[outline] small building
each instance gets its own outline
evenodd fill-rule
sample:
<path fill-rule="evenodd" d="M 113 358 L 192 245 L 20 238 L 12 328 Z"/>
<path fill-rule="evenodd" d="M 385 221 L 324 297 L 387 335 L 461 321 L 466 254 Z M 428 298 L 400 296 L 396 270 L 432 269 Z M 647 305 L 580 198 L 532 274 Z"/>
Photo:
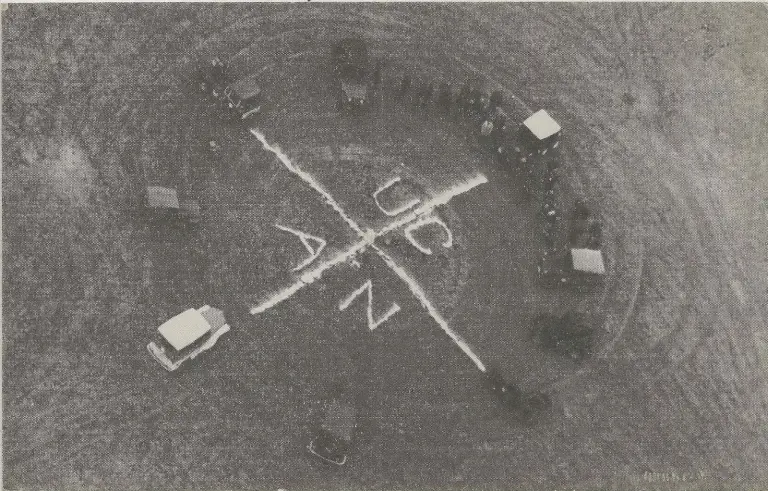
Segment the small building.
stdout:
<path fill-rule="evenodd" d="M 514 157 L 518 164 L 527 169 L 527 176 L 531 183 L 538 182 L 554 174 L 561 164 L 560 139 L 562 132 L 560 125 L 543 109 L 531 115 L 520 124 L 517 131 L 517 142 L 514 148 Z"/>
<path fill-rule="evenodd" d="M 574 206 L 574 210 L 570 222 L 568 234 L 568 241 L 569 247 L 576 249 L 588 249 L 597 250 L 601 248 L 603 235 L 602 230 L 602 221 L 590 209 L 582 199 L 576 199 Z"/>

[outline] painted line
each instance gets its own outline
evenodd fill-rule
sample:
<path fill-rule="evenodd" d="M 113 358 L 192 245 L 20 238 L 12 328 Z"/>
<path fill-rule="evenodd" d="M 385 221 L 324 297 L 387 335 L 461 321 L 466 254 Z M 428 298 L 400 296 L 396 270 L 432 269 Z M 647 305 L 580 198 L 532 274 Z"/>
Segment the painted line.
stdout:
<path fill-rule="evenodd" d="M 377 320 L 374 320 L 373 315 L 373 308 L 372 304 L 373 300 L 373 293 L 372 280 L 369 278 L 362 286 L 353 292 L 339 304 L 339 310 L 343 311 L 347 309 L 355 299 L 367 291 L 367 297 L 368 301 L 366 310 L 368 327 L 371 331 L 375 329 L 381 324 L 385 322 L 395 314 L 400 311 L 400 307 L 397 303 L 393 302 L 388 311 Z"/>
<path fill-rule="evenodd" d="M 311 175 L 295 166 L 284 152 L 279 148 L 268 143 L 264 135 L 253 127 L 250 131 L 262 144 L 264 149 L 274 154 L 283 165 L 291 172 L 299 177 L 317 192 L 322 195 L 327 204 L 330 205 L 355 232 L 362 236 L 364 232 L 354 220 L 346 214 L 342 207 L 335 200 Z"/>
<path fill-rule="evenodd" d="M 393 217 L 414 207 L 421 201 L 419 198 L 414 198 L 398 207 L 388 210 L 382 207 L 378 199 L 379 194 L 395 184 L 401 181 L 401 177 L 398 176 L 393 178 L 377 189 L 372 195 L 375 203 L 379 210 L 389 217 Z"/>
<path fill-rule="evenodd" d="M 443 248 L 448 248 L 452 247 L 453 241 L 452 231 L 448 227 L 442 220 L 435 216 L 426 216 L 419 219 L 405 228 L 404 233 L 409 242 L 417 249 L 421 252 L 427 255 L 432 255 L 432 250 L 431 249 L 422 245 L 413 235 L 413 231 L 417 230 L 425 226 L 432 224 L 437 224 L 441 226 L 446 233 L 446 239 L 442 244 Z"/>
<path fill-rule="evenodd" d="M 305 287 L 321 278 L 326 271 L 348 260 L 364 250 L 371 244 L 366 240 L 361 240 L 349 248 L 339 253 L 327 261 L 320 264 L 302 275 L 296 282 L 272 295 L 261 303 L 252 307 L 249 312 L 254 315 L 264 312 L 269 309 L 288 299 Z"/>
<path fill-rule="evenodd" d="M 364 231 L 360 230 L 361 240 L 327 261 L 319 264 L 309 271 L 303 274 L 299 280 L 290 286 L 271 296 L 260 304 L 255 306 L 251 310 L 252 315 L 261 313 L 289 298 L 304 287 L 320 278 L 325 271 L 352 258 L 374 244 L 375 239 L 418 220 L 427 214 L 431 213 L 436 207 L 448 203 L 453 197 L 468 191 L 481 184 L 487 182 L 487 178 L 482 175 L 478 175 L 468 181 L 452 187 L 440 193 L 434 198 L 429 200 L 416 210 L 386 226 L 377 232 L 370 230 Z"/>
<path fill-rule="evenodd" d="M 430 213 L 437 207 L 446 204 L 455 197 L 469 191 L 475 187 L 488 182 L 488 178 L 480 173 L 469 180 L 451 187 L 441 192 L 408 214 L 392 222 L 379 231 L 376 235 L 381 236 L 416 220 L 421 217 Z"/>
<path fill-rule="evenodd" d="M 412 293 L 442 329 L 477 366 L 482 372 L 486 372 L 486 367 L 465 340 L 461 336 L 451 329 L 446 321 L 428 299 L 425 293 L 418 283 L 401 267 L 388 255 L 376 245 L 372 245 L 372 248 L 384 261 L 406 284 Z"/>
<path fill-rule="evenodd" d="M 303 275 L 298 281 L 273 295 L 260 304 L 253 307 L 250 312 L 255 315 L 265 311 L 288 299 L 306 286 L 319 279 L 325 271 L 345 262 L 362 252 L 369 246 L 379 255 L 393 272 L 405 282 L 411 292 L 440 327 L 476 365 L 481 371 L 486 372 L 485 366 L 466 341 L 459 335 L 451 329 L 447 322 L 432 304 L 419 284 L 387 254 L 374 244 L 374 240 L 400 227 L 405 226 L 421 218 L 426 214 L 431 213 L 436 207 L 447 203 L 454 197 L 468 191 L 481 184 L 488 182 L 486 176 L 478 175 L 472 179 L 443 191 L 413 212 L 376 232 L 368 231 L 361 240 L 327 261 L 322 263 Z"/>
<path fill-rule="evenodd" d="M 304 287 L 320 278 L 325 271 L 348 260 L 370 246 L 398 276 L 404 281 L 418 301 L 441 328 L 477 366 L 483 372 L 487 371 L 485 366 L 466 341 L 450 328 L 447 322 L 428 299 L 424 291 L 416 281 L 388 255 L 373 243 L 376 238 L 407 224 L 434 210 L 438 206 L 446 204 L 455 197 L 489 181 L 484 175 L 479 174 L 469 180 L 454 186 L 440 193 L 404 217 L 383 228 L 377 233 L 370 229 L 364 231 L 343 209 L 327 191 L 309 174 L 295 166 L 281 149 L 269 144 L 262 133 L 252 127 L 251 132 L 262 144 L 265 150 L 272 152 L 288 170 L 301 178 L 323 197 L 326 201 L 362 239 L 356 244 L 301 276 L 299 281 L 279 292 L 263 303 L 252 308 L 251 314 L 260 313 L 289 298 Z"/>
<path fill-rule="evenodd" d="M 349 226 L 362 238 L 367 233 L 350 217 L 346 213 L 337 201 L 308 173 L 297 167 L 280 148 L 269 144 L 264 134 L 252 127 L 250 131 L 262 144 L 264 149 L 274 154 L 278 159 L 289 171 L 298 176 L 317 192 L 322 195 L 327 204 L 331 206 Z M 374 235 L 381 236 L 410 222 L 422 215 L 428 214 L 437 207 L 448 203 L 452 198 L 469 191 L 475 187 L 488 182 L 488 178 L 480 173 L 466 181 L 441 192 L 420 206 L 409 214 L 393 222 Z"/>
<path fill-rule="evenodd" d="M 311 255 L 307 259 L 292 269 L 292 271 L 297 271 L 304 268 L 318 257 L 327 244 L 325 240 L 319 237 L 288 227 L 277 224 L 275 224 L 275 227 L 283 231 L 288 232 L 297 236 Z M 318 245 L 317 249 L 313 248 L 308 239 L 315 241 Z"/>
<path fill-rule="evenodd" d="M 278 292 L 260 304 L 256 305 L 250 309 L 250 313 L 255 315 L 263 312 L 275 306 L 291 297 L 307 284 L 301 281 L 299 281 Z"/>

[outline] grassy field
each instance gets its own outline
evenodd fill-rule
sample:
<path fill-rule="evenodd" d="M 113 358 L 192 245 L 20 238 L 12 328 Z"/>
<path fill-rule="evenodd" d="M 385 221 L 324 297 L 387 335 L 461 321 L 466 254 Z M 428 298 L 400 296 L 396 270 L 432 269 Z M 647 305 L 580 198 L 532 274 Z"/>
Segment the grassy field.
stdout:
<path fill-rule="evenodd" d="M 768 387 L 766 383 L 768 266 L 768 135 L 768 10 L 761 5 L 343 5 L 151 5 L 12 5 L 3 12 L 3 471 L 7 489 L 764 489 L 768 484 Z M 276 307 L 254 317 L 247 310 L 297 278 L 290 270 L 307 254 L 297 239 L 273 226 L 278 223 L 321 236 L 329 242 L 320 262 L 358 238 L 322 199 L 264 149 L 245 127 L 224 121 L 190 87 L 197 66 L 213 55 L 227 56 L 239 77 L 259 72 L 269 103 L 257 128 L 327 189 L 356 222 L 375 229 L 386 223 L 370 195 L 393 175 L 403 175 L 422 199 L 480 172 L 489 180 L 436 212 L 453 232 L 454 246 L 445 250 L 434 227 L 420 237 L 438 253 L 425 257 L 398 235 L 383 248 L 416 277 L 438 310 L 486 361 L 523 387 L 552 393 L 555 409 L 531 425 L 501 410 L 480 383 L 481 376 L 388 268 L 369 250 Z M 583 195 L 604 217 L 610 275 L 604 289 L 589 294 L 541 288 L 535 280 L 536 260 L 543 246 L 537 200 L 524 201 L 518 176 L 501 167 L 478 144 L 466 120 L 396 100 L 390 89 L 404 69 L 420 80 L 449 81 L 456 87 L 468 78 L 490 90 L 503 89 L 513 121 L 545 107 L 564 127 L 562 203 Z M 332 41 L 352 33 L 364 35 L 374 56 L 385 60 L 385 91 L 380 104 L 368 115 L 339 115 L 333 106 L 327 56 Z M 187 369 L 165 374 L 144 349 L 160 323 L 183 309 L 208 304 L 225 309 L 233 331 Z M 361 416 L 352 461 L 338 472 L 318 465 L 302 451 L 332 386 L 351 386 Z M 589 310 L 604 323 L 597 356 L 578 365 L 536 348 L 526 334 L 535 313 Z M 137 213 L 136 194 L 146 184 L 168 185 L 201 202 L 203 217 L 197 231 L 152 224 Z M 402 310 L 374 331 L 367 330 L 362 298 L 340 313 L 338 303 L 370 277 L 374 283 L 374 312 L 378 315 L 396 301 Z M 206 151 L 209 140 L 220 142 L 220 155 Z"/>

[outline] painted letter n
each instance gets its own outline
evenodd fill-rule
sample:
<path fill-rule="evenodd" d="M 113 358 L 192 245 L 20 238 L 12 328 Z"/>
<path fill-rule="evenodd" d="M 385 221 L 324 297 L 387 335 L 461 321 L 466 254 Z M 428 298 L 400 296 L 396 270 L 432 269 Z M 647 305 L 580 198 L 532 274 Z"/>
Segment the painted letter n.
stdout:
<path fill-rule="evenodd" d="M 378 319 L 374 320 L 373 315 L 372 300 L 373 296 L 372 291 L 372 282 L 369 278 L 363 285 L 353 292 L 339 304 L 339 310 L 343 311 L 347 309 L 354 299 L 361 295 L 367 290 L 368 297 L 367 316 L 368 327 L 371 331 L 375 329 L 381 324 L 387 320 L 400 310 L 399 304 L 393 302 L 388 311 Z"/>

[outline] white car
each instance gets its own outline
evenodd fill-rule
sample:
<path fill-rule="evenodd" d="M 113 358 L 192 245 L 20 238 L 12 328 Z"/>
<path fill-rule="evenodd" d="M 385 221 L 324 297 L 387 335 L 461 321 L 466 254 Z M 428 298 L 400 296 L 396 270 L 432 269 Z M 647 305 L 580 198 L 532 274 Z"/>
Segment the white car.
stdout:
<path fill-rule="evenodd" d="M 165 322 L 157 329 L 160 335 L 158 340 L 149 343 L 146 348 L 158 362 L 168 371 L 173 371 L 180 367 L 185 361 L 193 359 L 201 353 L 213 347 L 221 336 L 230 330 L 222 311 L 206 305 L 198 309 L 188 309 Z"/>

